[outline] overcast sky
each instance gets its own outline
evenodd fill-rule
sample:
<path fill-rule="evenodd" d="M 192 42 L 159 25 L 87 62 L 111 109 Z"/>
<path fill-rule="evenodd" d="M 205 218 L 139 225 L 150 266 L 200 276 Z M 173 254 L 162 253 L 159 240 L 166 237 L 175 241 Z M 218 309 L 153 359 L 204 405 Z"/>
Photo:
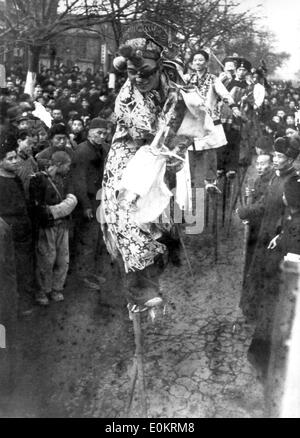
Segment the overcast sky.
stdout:
<path fill-rule="evenodd" d="M 294 73 L 300 69 L 300 0 L 241 0 L 241 8 L 246 9 L 254 8 L 260 4 L 262 5 L 260 9 L 261 15 L 266 17 L 262 21 L 267 27 L 275 33 L 277 39 L 276 48 L 279 51 L 285 51 L 291 54 L 291 58 L 280 71 L 283 77 L 288 78 L 286 77 L 292 78 Z"/>

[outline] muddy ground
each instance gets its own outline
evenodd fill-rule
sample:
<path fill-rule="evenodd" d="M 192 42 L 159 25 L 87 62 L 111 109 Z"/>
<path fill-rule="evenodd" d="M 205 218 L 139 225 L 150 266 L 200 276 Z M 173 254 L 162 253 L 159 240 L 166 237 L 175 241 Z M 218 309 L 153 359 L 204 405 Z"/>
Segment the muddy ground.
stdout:
<path fill-rule="evenodd" d="M 184 240 L 194 276 L 190 273 L 186 258 L 182 252 L 182 267 L 169 265 L 160 283 L 167 303 L 165 315 L 160 315 L 154 324 L 142 313 L 142 328 L 144 336 L 144 355 L 147 414 L 150 418 L 257 418 L 264 416 L 262 386 L 255 371 L 247 360 L 246 354 L 254 328 L 245 323 L 238 306 L 241 289 L 243 226 L 235 215 L 229 238 L 220 224 L 220 238 L 218 263 L 214 263 L 214 250 L 210 226 L 200 235 L 185 235 Z M 130 411 L 128 408 L 133 370 L 134 343 L 133 324 L 129 319 L 117 268 L 110 260 L 103 247 L 102 259 L 103 273 L 107 279 L 100 291 L 89 289 L 77 279 L 75 271 L 70 273 L 65 290 L 65 302 L 51 304 L 49 308 L 35 307 L 33 312 L 19 320 L 18 331 L 17 385 L 15 391 L 7 397 L 2 405 L 1 417 L 93 417 L 104 418 L 137 417 L 145 416 L 139 392 L 135 391 Z"/>

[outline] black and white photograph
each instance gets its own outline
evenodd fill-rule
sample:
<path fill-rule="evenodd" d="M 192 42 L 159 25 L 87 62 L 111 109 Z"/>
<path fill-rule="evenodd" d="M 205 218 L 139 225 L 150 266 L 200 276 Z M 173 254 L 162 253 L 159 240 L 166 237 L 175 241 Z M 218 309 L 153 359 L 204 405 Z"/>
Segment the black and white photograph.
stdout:
<path fill-rule="evenodd" d="M 291 0 L 0 0 L 0 418 L 103 419 L 104 432 L 129 434 L 199 432 L 198 419 L 275 419 L 300 418 L 300 1 Z"/>

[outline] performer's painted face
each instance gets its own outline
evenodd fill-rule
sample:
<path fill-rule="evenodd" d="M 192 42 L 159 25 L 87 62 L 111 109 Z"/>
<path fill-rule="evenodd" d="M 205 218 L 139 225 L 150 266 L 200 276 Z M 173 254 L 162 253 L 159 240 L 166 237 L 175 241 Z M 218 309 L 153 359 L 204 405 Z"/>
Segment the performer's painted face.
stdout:
<path fill-rule="evenodd" d="M 205 58 L 202 54 L 196 54 L 194 56 L 192 64 L 194 70 L 195 69 L 197 71 L 202 71 L 206 68 L 207 62 Z"/>
<path fill-rule="evenodd" d="M 159 67 L 158 63 L 154 60 L 145 58 L 139 66 L 138 69 L 129 59 L 127 62 L 127 71 L 129 80 L 138 88 L 141 93 L 147 92 L 153 89 L 157 89 L 159 85 Z"/>

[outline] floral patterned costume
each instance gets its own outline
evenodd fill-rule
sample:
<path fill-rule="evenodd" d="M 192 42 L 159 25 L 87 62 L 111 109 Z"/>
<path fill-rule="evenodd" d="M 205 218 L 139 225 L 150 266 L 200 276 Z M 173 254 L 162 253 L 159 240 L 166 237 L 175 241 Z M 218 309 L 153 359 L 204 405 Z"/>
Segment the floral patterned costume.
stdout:
<path fill-rule="evenodd" d="M 157 256 L 166 252 L 166 246 L 157 240 L 162 234 L 157 225 L 152 223 L 145 231 L 130 220 L 130 206 L 121 208 L 118 197 L 120 184 L 124 170 L 131 159 L 142 145 L 150 145 L 161 124 L 166 120 L 164 108 L 165 103 L 174 89 L 164 74 L 162 74 L 160 91 L 152 90 L 143 95 L 128 79 L 124 84 L 116 100 L 115 111 L 117 126 L 105 167 L 103 180 L 102 203 L 102 227 L 105 244 L 114 259 L 120 254 L 123 260 L 126 272 L 141 270 L 153 264 Z M 183 114 L 178 114 L 180 119 Z"/>

